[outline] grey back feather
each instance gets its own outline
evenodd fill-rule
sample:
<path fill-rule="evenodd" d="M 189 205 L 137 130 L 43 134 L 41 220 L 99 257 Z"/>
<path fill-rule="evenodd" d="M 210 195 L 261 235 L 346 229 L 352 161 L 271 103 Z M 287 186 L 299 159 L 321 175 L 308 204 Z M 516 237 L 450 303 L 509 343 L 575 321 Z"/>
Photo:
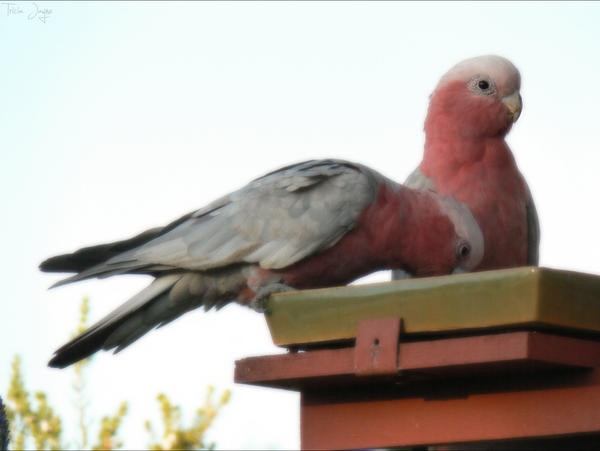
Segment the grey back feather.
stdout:
<path fill-rule="evenodd" d="M 66 283 L 91 277 L 101 277 L 130 272 L 150 272 L 171 269 L 208 270 L 236 263 L 257 263 L 265 269 L 277 269 L 287 267 L 316 252 L 333 246 L 345 233 L 353 228 L 360 212 L 374 200 L 378 184 L 384 181 L 394 184 L 378 173 L 363 166 L 339 160 L 312 160 L 275 171 L 253 181 L 244 187 L 196 211 L 175 227 L 136 248 L 129 250 L 64 281 Z"/>

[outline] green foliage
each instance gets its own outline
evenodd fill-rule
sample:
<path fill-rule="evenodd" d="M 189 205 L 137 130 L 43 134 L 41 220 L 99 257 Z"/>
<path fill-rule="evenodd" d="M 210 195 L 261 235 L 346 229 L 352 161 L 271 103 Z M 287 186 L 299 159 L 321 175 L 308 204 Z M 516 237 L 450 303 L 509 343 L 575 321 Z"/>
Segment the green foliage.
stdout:
<path fill-rule="evenodd" d="M 182 426 L 181 413 L 181 407 L 172 405 L 166 394 L 161 393 L 156 397 L 161 407 L 163 426 L 162 442 L 156 442 L 155 435 L 151 423 L 147 420 L 145 424 L 146 428 L 153 438 L 154 443 L 149 444 L 148 448 L 152 450 L 189 450 L 203 448 L 214 449 L 215 443 L 206 443 L 204 440 L 205 433 L 212 423 L 221 409 L 230 400 L 230 390 L 225 390 L 216 402 L 213 399 L 214 391 L 214 387 L 208 386 L 204 406 L 196 410 L 196 415 L 190 427 L 186 428 Z"/>
<path fill-rule="evenodd" d="M 12 375 L 8 392 L 6 397 L 9 404 L 5 407 L 10 427 L 10 439 L 13 444 L 14 449 L 23 449 L 31 447 L 28 437 L 32 439 L 36 450 L 47 449 L 57 450 L 61 448 L 61 420 L 48 404 L 46 393 L 39 391 L 34 393 L 37 406 L 33 409 L 30 402 L 30 394 L 25 388 L 20 367 L 21 363 L 19 356 L 15 356 L 12 366 Z"/>
<path fill-rule="evenodd" d="M 36 403 L 35 410 L 30 404 L 30 393 L 26 390 L 21 369 L 21 358 L 17 355 L 13 360 L 10 384 L 6 399 L 8 405 L 4 406 L 0 397 L 0 450 L 7 448 L 9 441 L 14 450 L 31 449 L 64 449 L 65 445 L 62 439 L 61 419 L 48 404 L 47 395 L 39 390 L 33 396 Z M 224 391 L 216 402 L 214 399 L 214 388 L 209 385 L 203 407 L 198 408 L 191 426 L 186 429 L 181 423 L 181 407 L 171 403 L 167 396 L 161 393 L 157 397 L 161 407 L 163 427 L 162 442 L 149 445 L 151 450 L 214 448 L 215 443 L 205 444 L 204 435 L 213 422 L 220 410 L 229 401 L 230 395 L 229 390 Z M 78 414 L 78 426 L 80 434 L 78 449 L 88 449 L 89 429 L 86 417 L 86 410 L 89 404 L 85 392 L 85 371 L 91 360 L 91 356 L 73 365 L 74 375 L 73 389 L 76 396 L 75 402 Z M 95 450 L 107 450 L 118 449 L 123 446 L 122 440 L 118 438 L 119 429 L 128 409 L 128 402 L 122 402 L 114 416 L 104 416 L 99 425 L 97 443 L 91 447 Z M 75 334 L 79 334 L 87 328 L 89 309 L 89 299 L 85 296 L 80 307 L 80 316 Z M 145 421 L 145 427 L 151 435 L 151 440 L 155 441 L 154 435 L 150 421 Z M 4 418 L 3 406 L 7 411 Z"/>
<path fill-rule="evenodd" d="M 127 402 L 122 402 L 119 407 L 118 411 L 114 416 L 110 417 L 106 416 L 102 418 L 100 430 L 98 436 L 98 444 L 92 447 L 93 450 L 106 450 L 119 449 L 122 445 L 122 441 L 116 437 L 119 427 L 123 418 L 127 412 Z"/>

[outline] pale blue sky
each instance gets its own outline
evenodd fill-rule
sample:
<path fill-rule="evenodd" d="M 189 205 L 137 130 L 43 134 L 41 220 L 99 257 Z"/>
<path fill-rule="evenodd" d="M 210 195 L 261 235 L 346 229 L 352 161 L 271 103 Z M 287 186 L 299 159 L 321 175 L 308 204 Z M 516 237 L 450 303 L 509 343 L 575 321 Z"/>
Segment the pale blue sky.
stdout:
<path fill-rule="evenodd" d="M 314 157 L 337 157 L 362 162 L 400 181 L 420 162 L 428 96 L 442 74 L 460 59 L 493 52 L 511 59 L 522 72 L 524 111 L 508 139 L 538 205 L 542 230 L 541 265 L 600 274 L 597 201 L 600 140 L 598 121 L 600 66 L 600 2 L 415 3 L 293 3 L 116 3 L 46 2 L 37 5 L 52 10 L 43 24 L 39 16 L 28 19 L 36 7 L 30 2 L 14 2 L 23 13 L 8 14 L 8 5 L 0 3 L 0 171 L 3 249 L 1 269 L 4 291 L 0 305 L 0 394 L 6 391 L 10 360 L 15 353 L 22 354 L 29 388 L 49 390 L 51 401 L 69 415 L 72 372 L 46 369 L 46 361 L 73 329 L 81 296 L 91 295 L 93 319 L 99 318 L 148 282 L 142 277 L 87 282 L 47 292 L 56 277 L 39 273 L 36 266 L 46 257 L 95 243 L 127 237 L 195 209 L 277 166 Z M 134 403 L 124 430 L 127 446 L 145 446 L 142 419 L 158 417 L 154 395 L 161 390 L 192 409 L 208 383 L 233 390 L 233 398 L 210 435 L 222 448 L 298 447 L 298 396 L 287 392 L 232 385 L 234 359 L 280 351 L 272 345 L 263 318 L 234 305 L 218 313 L 193 312 L 162 330 L 153 332 L 116 357 L 104 352 L 96 358 L 89 374 L 93 414 L 97 420 L 127 398 Z M 182 351 L 197 356 L 191 361 L 177 358 Z"/>

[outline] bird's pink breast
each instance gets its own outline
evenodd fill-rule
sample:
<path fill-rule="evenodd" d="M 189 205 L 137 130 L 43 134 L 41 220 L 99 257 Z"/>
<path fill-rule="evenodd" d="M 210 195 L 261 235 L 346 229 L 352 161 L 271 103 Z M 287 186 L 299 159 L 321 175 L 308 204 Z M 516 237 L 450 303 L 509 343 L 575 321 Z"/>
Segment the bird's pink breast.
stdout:
<path fill-rule="evenodd" d="M 479 96 L 469 92 L 464 83 L 459 81 L 449 84 L 436 92 L 431 100 L 425 125 L 426 141 L 424 158 L 420 168 L 422 173 L 431 179 L 438 193 L 452 197 L 468 206 L 475 217 L 484 235 L 484 256 L 477 270 L 527 265 L 527 188 L 514 160 L 513 155 L 503 139 L 512 124 L 507 107 L 495 96 Z"/>
<path fill-rule="evenodd" d="M 485 247 L 484 257 L 477 269 L 481 270 L 526 265 L 527 261 L 527 221 L 526 212 L 527 192 L 524 182 L 511 153 L 501 137 L 458 143 L 454 153 L 461 156 L 459 161 L 448 158 L 435 158 L 436 152 L 448 153 L 453 151 L 451 143 L 429 143 L 428 158 L 424 159 L 420 170 L 432 180 L 438 193 L 452 197 L 468 206 L 471 210 L 483 232 Z M 445 146 L 443 150 L 435 146 Z"/>

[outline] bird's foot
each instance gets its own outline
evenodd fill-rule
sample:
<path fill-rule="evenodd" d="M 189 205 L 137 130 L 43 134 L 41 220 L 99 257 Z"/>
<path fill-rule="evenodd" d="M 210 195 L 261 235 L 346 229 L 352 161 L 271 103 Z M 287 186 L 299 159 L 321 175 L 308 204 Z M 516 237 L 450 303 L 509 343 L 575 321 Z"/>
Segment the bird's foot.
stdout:
<path fill-rule="evenodd" d="M 260 313 L 265 313 L 266 302 L 271 294 L 294 290 L 294 288 L 290 286 L 286 285 L 282 283 L 271 283 L 271 284 L 261 287 L 256 290 L 255 295 L 249 305 L 251 308 Z"/>

